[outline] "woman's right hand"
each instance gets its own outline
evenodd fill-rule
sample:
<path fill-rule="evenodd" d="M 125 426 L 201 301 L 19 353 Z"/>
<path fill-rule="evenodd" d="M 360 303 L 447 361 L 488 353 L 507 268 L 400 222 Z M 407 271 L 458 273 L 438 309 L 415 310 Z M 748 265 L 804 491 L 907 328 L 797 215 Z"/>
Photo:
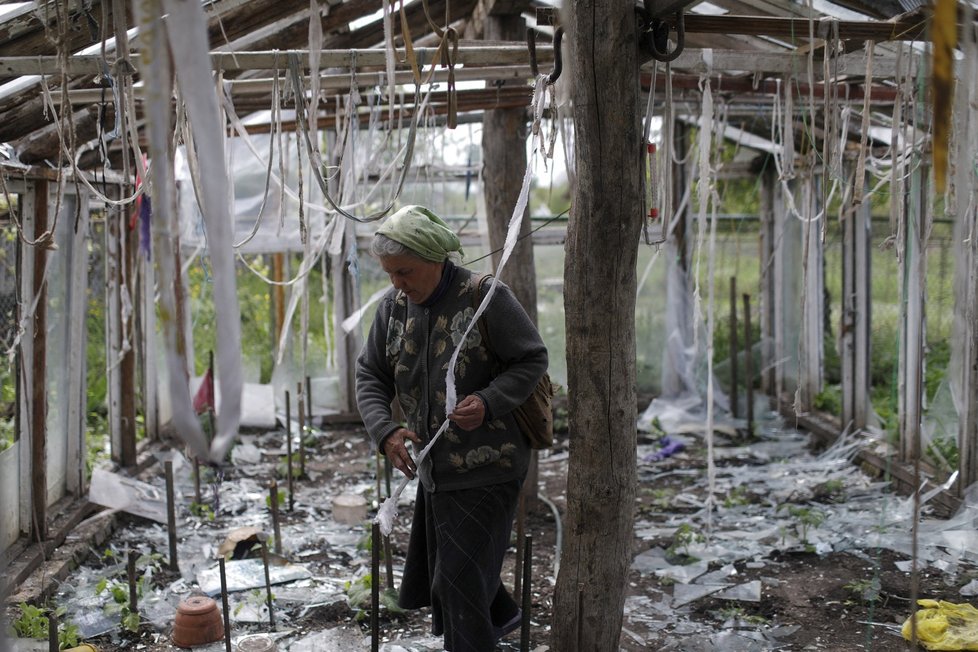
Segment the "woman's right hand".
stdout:
<path fill-rule="evenodd" d="M 419 446 L 421 442 L 417 434 L 405 428 L 400 428 L 391 434 L 384 440 L 383 447 L 384 453 L 390 461 L 394 468 L 399 470 L 410 479 L 415 478 L 416 466 L 406 446 L 406 440 L 410 440 Z"/>

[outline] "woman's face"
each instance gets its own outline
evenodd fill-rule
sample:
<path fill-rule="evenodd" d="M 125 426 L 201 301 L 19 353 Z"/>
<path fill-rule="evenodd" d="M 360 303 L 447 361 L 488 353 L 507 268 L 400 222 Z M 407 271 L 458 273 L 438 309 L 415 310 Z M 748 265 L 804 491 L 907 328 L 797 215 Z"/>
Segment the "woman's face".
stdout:
<path fill-rule="evenodd" d="M 388 275 L 393 286 L 404 293 L 413 303 L 418 304 L 422 303 L 430 297 L 440 282 L 444 263 L 431 262 L 412 255 L 381 256 L 380 263 L 382 268 Z"/>

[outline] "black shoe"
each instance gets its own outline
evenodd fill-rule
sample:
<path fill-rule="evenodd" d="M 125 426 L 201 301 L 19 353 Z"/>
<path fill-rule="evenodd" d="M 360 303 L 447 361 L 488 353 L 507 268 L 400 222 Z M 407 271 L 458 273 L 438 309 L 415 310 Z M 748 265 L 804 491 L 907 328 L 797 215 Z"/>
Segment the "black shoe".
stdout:
<path fill-rule="evenodd" d="M 522 611 L 518 609 L 516 615 L 502 626 L 493 628 L 494 634 L 497 641 L 512 632 L 520 628 L 522 621 Z"/>

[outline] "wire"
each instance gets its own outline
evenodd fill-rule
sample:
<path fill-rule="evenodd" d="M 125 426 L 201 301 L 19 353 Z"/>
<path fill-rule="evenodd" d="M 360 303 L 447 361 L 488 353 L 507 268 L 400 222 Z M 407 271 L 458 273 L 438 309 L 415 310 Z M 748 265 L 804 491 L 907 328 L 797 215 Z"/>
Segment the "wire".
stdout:
<path fill-rule="evenodd" d="M 517 239 L 517 241 L 521 240 L 531 235 L 537 231 L 547 226 L 562 217 L 569 212 L 570 208 L 568 208 L 554 216 L 539 226 L 533 229 L 526 234 L 520 235 Z M 475 263 L 502 251 L 505 247 L 500 247 L 478 258 L 466 261 L 467 264 Z"/>

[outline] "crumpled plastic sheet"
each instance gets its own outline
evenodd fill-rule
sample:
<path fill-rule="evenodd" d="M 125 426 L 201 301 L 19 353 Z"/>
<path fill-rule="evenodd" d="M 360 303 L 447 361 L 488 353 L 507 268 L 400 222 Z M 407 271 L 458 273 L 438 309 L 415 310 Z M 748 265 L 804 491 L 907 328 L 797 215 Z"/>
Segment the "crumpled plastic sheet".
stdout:
<path fill-rule="evenodd" d="M 901 632 L 904 638 L 909 641 L 913 638 L 913 624 L 916 620 L 916 633 L 917 641 L 928 650 L 947 651 L 978 651 L 978 610 L 973 605 L 966 603 L 957 604 L 949 602 L 929 599 L 922 599 L 917 601 L 922 608 L 904 622 Z"/>

